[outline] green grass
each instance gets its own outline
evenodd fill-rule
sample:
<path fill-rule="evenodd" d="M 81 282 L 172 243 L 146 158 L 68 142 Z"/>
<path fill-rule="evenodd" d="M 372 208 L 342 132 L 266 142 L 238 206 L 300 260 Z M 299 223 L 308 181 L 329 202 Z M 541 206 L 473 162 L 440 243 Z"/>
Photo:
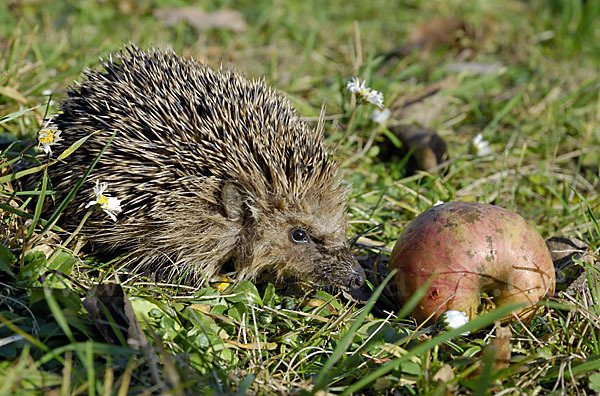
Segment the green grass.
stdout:
<path fill-rule="evenodd" d="M 508 368 L 496 370 L 488 344 L 493 333 L 491 325 L 502 313 L 497 311 L 470 323 L 472 334 L 419 332 L 409 319 L 397 316 L 402 307 L 382 317 L 327 291 L 286 291 L 247 281 L 220 291 L 210 286 L 196 291 L 184 285 L 161 285 L 127 275 L 120 257 L 108 262 L 80 254 L 79 246 L 56 239 L 56 227 L 40 216 L 39 198 L 52 197 L 51 183 L 43 183 L 35 195 L 18 195 L 17 166 L 21 158 L 32 158 L 35 135 L 44 116 L 59 111 L 56 103 L 86 67 L 97 68 L 100 59 L 130 41 L 141 47 L 169 47 L 215 66 L 233 67 L 249 77 L 261 77 L 288 96 L 306 120 L 314 124 L 324 103 L 327 107 L 326 139 L 344 166 L 345 179 L 351 184 L 349 237 L 370 230 L 367 236 L 391 247 L 407 223 L 438 200 L 458 200 L 491 203 L 516 211 L 532 223 L 545 238 L 556 235 L 586 240 L 597 260 L 599 252 L 600 182 L 600 35 L 599 2 L 574 0 L 486 1 L 329 1 L 326 6 L 316 1 L 200 1 L 208 12 L 225 7 L 241 11 L 249 26 L 245 33 L 217 30 L 199 32 L 182 22 L 167 28 L 152 12 L 171 3 L 182 7 L 196 2 L 94 0 L 54 2 L 8 0 L 0 3 L 0 142 L 5 149 L 0 160 L 0 236 L 0 394 L 223 394 L 348 393 L 365 394 L 491 394 L 592 394 L 600 391 L 600 340 L 598 295 L 590 299 L 557 297 L 529 323 L 512 322 L 511 359 Z M 345 82 L 356 74 L 385 95 L 386 106 L 421 92 L 436 82 L 445 85 L 439 94 L 409 107 L 397 123 L 416 123 L 437 131 L 448 143 L 451 165 L 447 174 L 407 173 L 403 162 L 382 163 L 377 157 L 386 131 L 369 120 L 372 106 L 353 107 Z M 105 343 L 81 300 L 94 282 L 121 281 L 151 347 L 137 351 L 129 348 L 122 336 L 114 345 Z M 418 25 L 440 15 L 461 17 L 472 33 L 460 39 L 460 45 L 444 45 L 384 62 L 383 55 L 401 46 Z M 457 61 L 499 65 L 491 74 L 457 73 L 447 67 Z M 470 151 L 470 141 L 481 131 L 494 156 L 478 157 Z M 454 376 L 445 383 L 436 380 L 435 374 L 449 364 Z M 35 163 L 41 180 L 46 163 Z M 38 277 L 50 270 L 54 271 L 41 284 Z"/>

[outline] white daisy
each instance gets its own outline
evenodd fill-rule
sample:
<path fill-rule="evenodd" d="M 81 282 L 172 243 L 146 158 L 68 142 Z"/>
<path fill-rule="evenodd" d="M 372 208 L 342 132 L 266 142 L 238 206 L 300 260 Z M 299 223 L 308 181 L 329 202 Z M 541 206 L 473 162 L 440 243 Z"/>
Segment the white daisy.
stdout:
<path fill-rule="evenodd" d="M 384 97 L 382 93 L 371 89 L 365 99 L 367 102 L 371 103 L 380 108 L 383 108 L 384 101 Z"/>
<path fill-rule="evenodd" d="M 371 118 L 373 121 L 381 125 L 385 123 L 389 118 L 391 114 L 391 112 L 389 108 L 385 108 L 382 110 L 378 109 L 380 108 L 375 108 L 372 113 Z"/>
<path fill-rule="evenodd" d="M 56 126 L 52 124 L 51 119 L 48 119 L 44 124 L 40 130 L 38 134 L 38 148 L 41 148 L 46 154 L 51 156 L 52 154 L 51 146 L 60 140 L 60 136 L 61 132 Z"/>
<path fill-rule="evenodd" d="M 358 77 L 353 77 L 347 84 L 347 89 L 357 96 L 360 100 L 364 102 L 368 102 L 377 106 L 380 108 L 383 108 L 384 97 L 382 93 L 372 89 L 365 86 L 365 82 L 360 80 Z"/>
<path fill-rule="evenodd" d="M 347 89 L 351 91 L 352 93 L 362 95 L 367 89 L 365 86 L 365 81 L 361 82 L 359 78 L 357 77 L 353 77 L 347 84 Z"/>
<path fill-rule="evenodd" d="M 476 135 L 476 136 L 472 141 L 472 146 L 474 151 L 477 156 L 486 156 L 492 154 L 492 151 L 487 141 L 483 139 L 483 137 L 481 133 L 480 133 Z"/>
<path fill-rule="evenodd" d="M 103 193 L 107 189 L 108 185 L 107 183 L 100 183 L 96 179 L 96 184 L 93 189 L 96 199 L 89 202 L 86 206 L 87 208 L 94 205 L 98 205 L 113 221 L 117 220 L 116 214 L 122 211 L 120 204 L 120 200 L 118 198 L 105 196 Z"/>
<path fill-rule="evenodd" d="M 466 313 L 461 311 L 455 310 L 450 310 L 443 313 L 438 319 L 438 323 L 446 330 L 450 330 L 458 328 L 469 322 L 469 318 Z M 469 332 L 465 332 L 460 335 L 465 336 L 469 334 Z"/>

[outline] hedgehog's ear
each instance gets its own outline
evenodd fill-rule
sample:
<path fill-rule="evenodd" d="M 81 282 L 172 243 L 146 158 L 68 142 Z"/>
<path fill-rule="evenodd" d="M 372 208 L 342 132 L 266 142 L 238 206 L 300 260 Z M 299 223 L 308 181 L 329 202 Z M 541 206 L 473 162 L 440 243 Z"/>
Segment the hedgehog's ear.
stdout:
<path fill-rule="evenodd" d="M 222 198 L 223 206 L 225 210 L 227 218 L 231 221 L 242 221 L 244 214 L 244 202 L 245 198 L 240 185 L 232 181 L 228 181 L 223 185 L 222 194 Z"/>

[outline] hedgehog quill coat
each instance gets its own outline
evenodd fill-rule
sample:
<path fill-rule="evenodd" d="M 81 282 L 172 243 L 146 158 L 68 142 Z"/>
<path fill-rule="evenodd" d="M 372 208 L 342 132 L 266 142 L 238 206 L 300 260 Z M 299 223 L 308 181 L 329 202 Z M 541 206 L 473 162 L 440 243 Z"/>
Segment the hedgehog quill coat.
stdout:
<path fill-rule="evenodd" d="M 82 137 L 94 134 L 65 161 L 49 168 L 55 190 L 66 192 L 75 184 L 115 131 L 115 137 L 63 216 L 66 227 L 75 228 L 85 212 L 85 204 L 94 198 L 91 192 L 96 179 L 109 184 L 107 194 L 121 199 L 123 210 L 114 224 L 102 211 L 94 212 L 83 229 L 94 245 L 94 249 L 128 251 L 138 269 L 159 273 L 168 278 L 187 274 L 188 281 L 199 284 L 215 275 L 227 261 L 233 262 L 238 279 L 252 279 L 266 270 L 280 279 L 289 277 L 308 280 L 318 284 L 356 287 L 364 282 L 364 274 L 350 253 L 346 240 L 345 190 L 340 184 L 337 163 L 329 160 L 323 143 L 322 126 L 310 131 L 300 120 L 288 101 L 267 87 L 263 81 L 249 81 L 231 71 L 215 71 L 200 63 L 178 57 L 173 52 L 142 51 L 130 46 L 103 63 L 104 72 L 88 71 L 83 82 L 72 87 L 53 122 L 63 133 L 55 152 L 60 152 Z"/>

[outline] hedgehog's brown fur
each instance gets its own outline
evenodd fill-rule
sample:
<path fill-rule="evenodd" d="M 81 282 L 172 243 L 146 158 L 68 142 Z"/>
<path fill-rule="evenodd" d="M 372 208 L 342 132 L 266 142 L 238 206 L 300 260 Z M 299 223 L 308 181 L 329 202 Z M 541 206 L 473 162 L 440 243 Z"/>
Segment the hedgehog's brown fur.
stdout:
<path fill-rule="evenodd" d="M 85 232 L 100 250 L 129 250 L 138 268 L 159 272 L 171 277 L 184 274 L 197 283 L 216 274 L 228 260 L 234 262 L 237 279 L 253 279 L 266 269 L 279 279 L 293 277 L 327 285 L 357 286 L 363 282 L 364 274 L 350 253 L 346 240 L 345 188 L 340 185 L 336 162 L 330 161 L 323 144 L 322 127 L 311 130 L 299 119 L 289 102 L 267 87 L 263 81 L 248 81 L 232 71 L 215 71 L 198 62 L 177 57 L 174 53 L 152 50 L 145 52 L 131 46 L 103 63 L 105 72 L 87 71 L 85 80 L 68 91 L 68 99 L 61 103 L 61 113 L 52 121 L 63 132 L 54 152 L 60 152 L 82 137 L 93 134 L 67 161 L 49 168 L 55 190 L 66 192 L 73 186 L 116 130 L 116 135 L 97 165 L 63 215 L 67 227 L 75 227 L 83 216 L 86 203 L 93 199 L 92 188 L 96 180 L 110 184 L 105 194 L 121 199 L 123 210 L 114 223 L 99 210 L 86 223 Z M 296 228 L 305 229 L 310 237 L 306 243 L 293 243 L 289 233 Z"/>

